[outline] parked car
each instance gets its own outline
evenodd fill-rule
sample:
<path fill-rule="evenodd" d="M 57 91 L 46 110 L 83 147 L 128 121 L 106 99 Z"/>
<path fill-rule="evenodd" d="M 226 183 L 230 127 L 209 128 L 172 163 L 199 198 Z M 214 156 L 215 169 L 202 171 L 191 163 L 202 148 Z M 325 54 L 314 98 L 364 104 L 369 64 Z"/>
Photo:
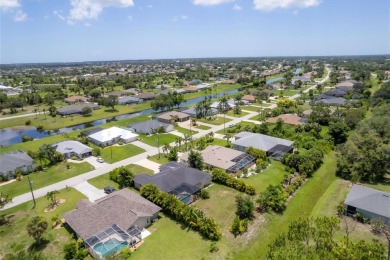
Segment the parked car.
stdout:
<path fill-rule="evenodd" d="M 104 192 L 107 194 L 110 194 L 116 191 L 116 189 L 112 187 L 108 186 L 104 188 Z"/>
<path fill-rule="evenodd" d="M 97 162 L 102 163 L 104 163 L 104 159 L 100 157 L 98 157 L 97 160 Z"/>

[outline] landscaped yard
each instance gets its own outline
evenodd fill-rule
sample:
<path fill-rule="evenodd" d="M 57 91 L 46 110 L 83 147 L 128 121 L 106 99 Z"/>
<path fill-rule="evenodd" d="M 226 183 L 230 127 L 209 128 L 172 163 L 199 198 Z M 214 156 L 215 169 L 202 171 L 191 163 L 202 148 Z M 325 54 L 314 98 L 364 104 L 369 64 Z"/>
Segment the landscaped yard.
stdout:
<path fill-rule="evenodd" d="M 57 194 L 57 199 L 65 199 L 64 203 L 60 205 L 53 211 L 49 213 L 44 213 L 44 209 L 48 206 L 49 202 L 46 198 L 43 197 L 36 199 L 37 206 L 32 210 L 33 203 L 32 201 L 19 205 L 4 211 L 1 213 L 10 216 L 11 221 L 10 225 L 2 225 L 0 231 L 0 258 L 2 258 L 9 253 L 16 253 L 22 250 L 26 250 L 34 243 L 34 239 L 28 236 L 26 229 L 27 224 L 30 219 L 35 216 L 43 216 L 49 224 L 47 230 L 44 235 L 42 244 L 36 251 L 43 251 L 43 254 L 50 259 L 63 259 L 64 257 L 62 252 L 63 246 L 72 240 L 72 235 L 63 227 L 59 229 L 52 229 L 51 227 L 52 223 L 51 218 L 56 215 L 61 216 L 65 213 L 76 208 L 76 203 L 80 200 L 86 197 L 73 188 L 71 188 L 60 190 L 60 194 Z"/>
<path fill-rule="evenodd" d="M 204 125 L 199 124 L 195 127 L 202 130 L 207 130 L 211 129 L 211 127 Z"/>
<path fill-rule="evenodd" d="M 231 110 L 227 112 L 226 115 L 236 117 L 242 117 L 248 115 L 249 113 L 241 111 L 241 113 L 239 114 L 235 114 L 233 110 Z M 244 107 L 241 108 L 244 109 Z"/>
<path fill-rule="evenodd" d="M 117 183 L 110 180 L 109 177 L 109 173 L 102 175 L 89 180 L 87 181 L 92 185 L 93 185 L 99 189 L 103 189 L 105 187 L 110 186 L 115 188 L 118 189 L 119 187 Z M 147 168 L 138 165 L 132 164 L 126 166 L 124 167 L 130 170 L 130 171 L 136 175 L 138 175 L 144 173 L 149 174 L 153 174 L 155 173 L 151 170 Z"/>
<path fill-rule="evenodd" d="M 248 125 L 251 129 L 255 124 L 256 123 L 243 121 L 237 124 L 233 127 L 230 128 L 230 127 L 226 130 L 227 132 L 235 134 L 246 130 L 245 129 Z M 216 133 L 220 134 L 224 134 L 224 130 L 222 129 L 216 132 Z"/>
<path fill-rule="evenodd" d="M 212 120 L 204 119 L 205 118 L 199 119 L 198 120 L 198 121 L 209 124 L 216 125 L 220 125 L 224 124 L 224 121 L 226 124 L 232 120 L 228 118 L 225 118 L 225 120 L 223 116 L 218 116 L 216 117 L 212 117 Z"/>
<path fill-rule="evenodd" d="M 194 127 L 193 126 L 191 130 L 189 130 L 189 129 L 178 126 L 175 126 L 175 130 L 184 134 L 193 135 L 199 132 L 196 131 L 192 129 L 196 128 Z"/>
<path fill-rule="evenodd" d="M 85 173 L 94 169 L 90 164 L 86 162 L 80 163 L 67 163 L 63 162 L 53 166 L 49 168 L 45 171 L 36 173 L 32 173 L 29 175 L 30 179 L 33 183 L 33 189 L 38 189 L 63 180 Z M 6 185 L 0 186 L 0 192 L 8 195 L 12 197 L 26 193 L 30 191 L 27 177 L 25 175 L 21 181 L 15 181 Z M 66 169 L 68 164 L 72 168 Z"/>
<path fill-rule="evenodd" d="M 178 136 L 171 134 L 167 133 L 163 133 L 165 134 L 150 135 L 150 136 L 140 134 L 140 141 L 151 146 L 158 147 L 158 143 L 157 139 L 159 139 L 159 142 L 160 148 L 165 144 L 169 144 L 175 141 Z"/>
<path fill-rule="evenodd" d="M 101 149 L 101 156 L 104 160 L 105 162 L 109 163 L 113 163 L 139 154 L 145 152 L 145 150 L 137 146 L 130 144 L 127 144 L 123 145 L 117 145 L 111 146 Z"/>
<path fill-rule="evenodd" d="M 258 112 L 262 109 L 260 107 L 250 106 L 244 106 L 243 105 L 242 110 L 246 110 L 251 111 Z"/>

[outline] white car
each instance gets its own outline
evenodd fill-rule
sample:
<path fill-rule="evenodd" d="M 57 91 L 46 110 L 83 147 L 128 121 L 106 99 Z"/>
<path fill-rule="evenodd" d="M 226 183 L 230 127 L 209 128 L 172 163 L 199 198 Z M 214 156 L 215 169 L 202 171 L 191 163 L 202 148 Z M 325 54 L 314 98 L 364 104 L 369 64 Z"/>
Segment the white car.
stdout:
<path fill-rule="evenodd" d="M 102 163 L 104 163 L 104 159 L 100 157 L 98 157 L 97 160 L 97 162 Z"/>

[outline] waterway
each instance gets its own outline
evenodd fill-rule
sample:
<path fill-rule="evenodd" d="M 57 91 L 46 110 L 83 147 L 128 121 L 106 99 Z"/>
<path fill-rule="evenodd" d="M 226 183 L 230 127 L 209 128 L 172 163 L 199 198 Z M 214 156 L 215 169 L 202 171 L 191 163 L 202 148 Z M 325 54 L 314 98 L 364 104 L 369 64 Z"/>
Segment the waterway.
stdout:
<path fill-rule="evenodd" d="M 56 130 L 39 130 L 34 127 L 15 127 L 5 128 L 0 130 L 0 147 L 8 146 L 22 142 L 22 136 L 28 136 L 37 139 L 59 134 L 68 133 L 78 130 L 101 125 L 112 121 L 116 121 L 154 113 L 156 111 L 150 108 L 150 109 L 143 110 L 138 112 L 125 114 L 109 118 L 101 119 L 86 123 L 74 125 Z M 180 105 L 183 106 L 188 106 L 199 102 L 204 100 L 206 98 L 204 96 L 188 100 Z M 214 94 L 210 97 L 217 98 L 226 95 L 235 94 L 242 89 L 235 89 L 229 91 L 223 92 L 216 94 Z M 279 81 L 284 77 L 280 76 L 266 81 L 268 85 L 269 84 Z M 298 74 L 301 70 L 301 68 L 297 68 L 293 74 Z"/>

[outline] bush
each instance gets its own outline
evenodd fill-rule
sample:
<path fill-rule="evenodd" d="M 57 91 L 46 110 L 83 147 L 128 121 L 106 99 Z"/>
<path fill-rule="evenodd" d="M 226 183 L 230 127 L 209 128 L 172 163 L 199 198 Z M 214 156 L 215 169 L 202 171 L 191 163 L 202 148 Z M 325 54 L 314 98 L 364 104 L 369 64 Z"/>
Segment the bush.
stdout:
<path fill-rule="evenodd" d="M 27 120 L 25 123 L 25 125 L 28 125 L 26 126 L 31 125 L 31 120 Z"/>
<path fill-rule="evenodd" d="M 92 154 L 94 156 L 100 156 L 101 154 L 101 148 L 97 147 L 95 147 L 94 149 L 93 147 Z"/>
<path fill-rule="evenodd" d="M 246 219 L 241 220 L 238 216 L 236 216 L 233 221 L 233 223 L 230 228 L 231 233 L 236 237 L 239 235 L 240 235 L 247 231 L 248 225 L 248 220 Z"/>
<path fill-rule="evenodd" d="M 122 249 L 119 254 L 119 259 L 127 259 L 131 257 L 132 253 L 131 249 L 127 247 L 126 247 Z"/>
<path fill-rule="evenodd" d="M 250 195 L 254 195 L 256 194 L 255 189 L 251 186 L 245 183 L 244 181 L 236 179 L 228 174 L 224 171 L 220 169 L 215 168 L 212 172 L 212 181 L 232 188 L 242 192 L 244 192 Z"/>
<path fill-rule="evenodd" d="M 209 199 L 210 197 L 209 191 L 204 189 L 203 188 L 200 192 L 200 197 L 203 199 Z"/>
<path fill-rule="evenodd" d="M 216 242 L 214 240 L 212 243 L 211 241 L 210 248 L 210 252 L 213 253 L 219 251 L 219 247 L 218 247 Z"/>
<path fill-rule="evenodd" d="M 118 144 L 119 145 L 123 145 L 125 143 L 123 141 L 119 141 Z"/>
<path fill-rule="evenodd" d="M 22 138 L 22 142 L 26 142 L 34 140 L 33 139 L 33 137 L 28 137 L 30 136 L 23 135 Z"/>
<path fill-rule="evenodd" d="M 71 159 L 74 160 L 79 160 L 79 158 L 75 156 L 72 156 Z"/>

